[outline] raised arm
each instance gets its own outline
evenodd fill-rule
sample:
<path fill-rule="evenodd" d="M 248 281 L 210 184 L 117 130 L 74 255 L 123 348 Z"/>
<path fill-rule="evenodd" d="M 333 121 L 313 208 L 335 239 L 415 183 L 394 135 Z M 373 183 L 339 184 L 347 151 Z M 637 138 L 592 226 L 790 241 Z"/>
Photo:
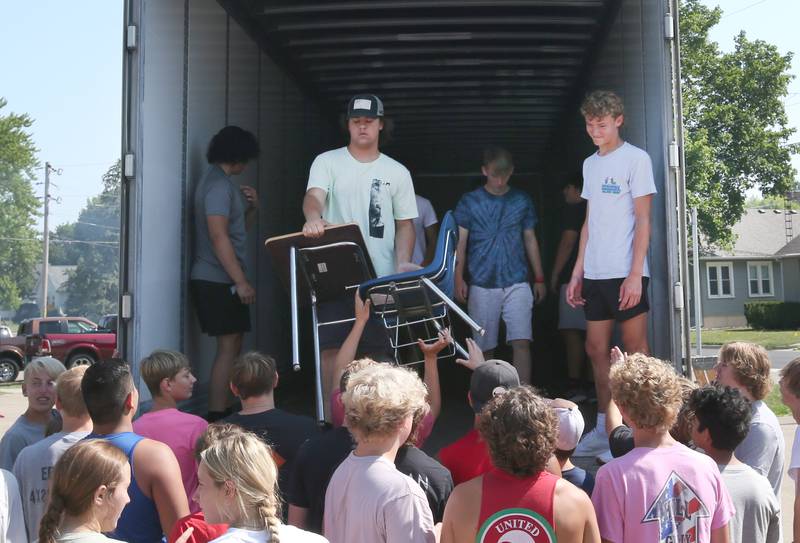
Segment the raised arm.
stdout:
<path fill-rule="evenodd" d="M 369 319 L 371 303 L 369 299 L 365 302 L 361 300 L 357 288 L 355 294 L 355 320 L 352 328 L 336 355 L 333 374 L 332 389 L 336 389 L 346 368 L 355 359 L 360 340 L 366 325 Z"/>

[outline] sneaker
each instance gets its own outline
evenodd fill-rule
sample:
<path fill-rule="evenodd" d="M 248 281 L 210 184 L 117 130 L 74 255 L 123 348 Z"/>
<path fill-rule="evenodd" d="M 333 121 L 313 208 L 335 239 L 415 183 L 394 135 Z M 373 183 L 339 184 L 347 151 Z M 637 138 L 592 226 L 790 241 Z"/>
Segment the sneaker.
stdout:
<path fill-rule="evenodd" d="M 591 431 L 584 435 L 573 454 L 575 456 L 592 457 L 597 456 L 609 450 L 608 436 L 604 430 L 596 426 Z"/>
<path fill-rule="evenodd" d="M 611 462 L 614 458 L 612 455 L 610 450 L 608 450 L 595 457 L 596 463 L 601 466 Z"/>

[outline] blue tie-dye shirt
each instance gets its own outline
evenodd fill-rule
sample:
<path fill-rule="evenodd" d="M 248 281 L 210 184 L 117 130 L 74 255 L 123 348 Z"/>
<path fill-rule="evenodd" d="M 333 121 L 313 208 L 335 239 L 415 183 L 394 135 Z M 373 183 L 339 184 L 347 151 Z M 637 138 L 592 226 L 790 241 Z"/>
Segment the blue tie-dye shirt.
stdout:
<path fill-rule="evenodd" d="M 535 227 L 537 219 L 531 198 L 523 191 L 512 187 L 503 195 L 497 196 L 486 191 L 484 186 L 463 195 L 455 210 L 455 218 L 458 225 L 469 231 L 467 251 L 467 268 L 471 284 L 486 288 L 505 288 L 514 284 L 527 281 L 529 268 L 524 244 L 523 231 Z"/>

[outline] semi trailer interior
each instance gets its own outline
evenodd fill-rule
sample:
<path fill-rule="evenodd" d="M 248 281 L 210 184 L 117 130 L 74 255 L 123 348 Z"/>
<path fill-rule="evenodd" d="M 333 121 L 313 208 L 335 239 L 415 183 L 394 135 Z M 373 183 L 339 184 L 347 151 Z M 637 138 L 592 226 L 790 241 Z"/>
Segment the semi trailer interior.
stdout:
<path fill-rule="evenodd" d="M 262 245 L 268 237 L 299 230 L 303 222 L 301 203 L 311 162 L 318 153 L 347 143 L 339 122 L 350 95 L 366 91 L 379 95 L 394 126 L 392 141 L 382 149 L 411 169 L 417 192 L 429 198 L 440 215 L 454 207 L 460 195 L 480 183 L 481 149 L 489 143 L 504 146 L 513 153 L 517 167 L 511 183 L 531 193 L 539 216 L 537 234 L 547 271 L 558 244 L 562 182 L 581 170 L 582 160 L 594 151 L 578 110 L 583 95 L 594 88 L 618 91 L 627 105 L 623 138 L 650 152 L 658 191 L 653 203 L 649 257 L 652 269 L 650 336 L 653 352 L 664 359 L 681 360 L 680 276 L 678 207 L 681 197 L 679 172 L 669 164 L 670 145 L 676 138 L 676 107 L 673 100 L 675 37 L 670 37 L 671 0 L 126 0 L 123 118 L 123 153 L 126 159 L 123 207 L 120 350 L 134 364 L 156 347 L 176 348 L 188 353 L 205 380 L 214 354 L 214 341 L 200 333 L 188 294 L 188 276 L 192 255 L 190 194 L 206 167 L 204 152 L 211 136 L 226 124 L 236 124 L 257 134 L 262 154 L 239 179 L 259 190 L 261 209 L 257 228 L 250 233 L 248 273 L 258 293 L 245 346 L 273 354 L 284 369 L 289 367 L 290 332 L 288 298 Z M 534 372 L 557 375 L 561 366 L 554 295 L 535 310 Z M 310 354 L 303 374 L 312 369 Z"/>

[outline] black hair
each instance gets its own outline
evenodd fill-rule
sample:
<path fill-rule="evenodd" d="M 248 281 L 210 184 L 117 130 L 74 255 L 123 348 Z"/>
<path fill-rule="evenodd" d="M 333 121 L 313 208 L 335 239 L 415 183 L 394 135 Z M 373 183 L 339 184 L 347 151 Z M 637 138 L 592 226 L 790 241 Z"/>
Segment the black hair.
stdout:
<path fill-rule="evenodd" d="M 95 425 L 114 423 L 120 420 L 124 412 L 125 400 L 133 389 L 133 381 L 128 363 L 120 359 L 111 359 L 99 362 L 87 368 L 81 382 L 81 390 L 86 407 L 92 420 Z"/>
<path fill-rule="evenodd" d="M 748 433 L 752 415 L 750 402 L 735 388 L 716 385 L 710 385 L 693 390 L 689 399 L 689 407 L 697 421 L 699 431 L 709 429 L 712 446 L 716 449 L 724 451 L 732 451 L 744 440 Z"/>
<path fill-rule="evenodd" d="M 226 164 L 246 163 L 258 157 L 259 153 L 259 145 L 257 139 L 252 133 L 237 126 L 230 125 L 223 128 L 211 138 L 206 155 L 208 163 L 213 164 Z"/>
<path fill-rule="evenodd" d="M 494 165 L 499 175 L 504 175 L 509 173 L 514 169 L 513 157 L 509 151 L 501 147 L 493 145 L 491 145 L 484 148 L 482 165 L 487 168 L 492 165 Z"/>
<path fill-rule="evenodd" d="M 576 172 L 568 176 L 566 180 L 563 184 L 562 188 L 567 188 L 565 187 L 571 186 L 575 187 L 580 193 L 583 188 L 583 178 L 582 173 Z"/>

